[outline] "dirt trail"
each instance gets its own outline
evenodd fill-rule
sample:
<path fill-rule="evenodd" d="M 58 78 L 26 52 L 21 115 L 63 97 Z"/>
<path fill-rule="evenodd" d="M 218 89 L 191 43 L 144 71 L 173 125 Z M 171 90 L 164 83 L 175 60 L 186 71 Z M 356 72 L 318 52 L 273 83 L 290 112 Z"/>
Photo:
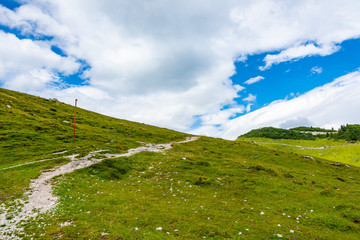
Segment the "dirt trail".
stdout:
<path fill-rule="evenodd" d="M 314 147 L 309 147 L 297 145 L 287 144 L 283 143 L 269 142 L 255 142 L 254 140 L 254 143 L 259 144 L 267 144 L 271 145 L 271 144 L 287 146 L 299 148 L 304 149 L 316 150 L 320 150 L 325 149 L 330 147 L 334 147 L 334 146 L 330 146 Z M 340 145 L 335 145 L 335 146 L 339 146 Z"/>
<path fill-rule="evenodd" d="M 123 154 L 102 154 L 107 158 L 98 159 L 94 158 L 95 155 L 103 150 L 92 152 L 86 156 L 78 159 L 76 155 L 66 156 L 72 161 L 62 166 L 50 169 L 43 173 L 36 179 L 31 182 L 30 186 L 30 190 L 25 193 L 25 199 L 27 200 L 18 199 L 14 202 L 17 207 L 11 209 L 7 209 L 4 204 L 0 205 L 0 239 L 22 239 L 16 236 L 16 233 L 22 233 L 23 229 L 19 224 L 23 221 L 24 222 L 36 217 L 40 213 L 44 213 L 53 209 L 57 204 L 58 198 L 52 194 L 52 185 L 51 180 L 53 177 L 72 172 L 75 170 L 87 167 L 107 159 L 122 157 L 127 157 L 143 151 L 158 152 L 164 151 L 173 147 L 173 143 L 166 144 L 146 144 L 140 147 L 128 150 L 128 152 Z M 176 143 L 184 143 L 197 140 L 200 137 L 189 137 L 185 140 Z"/>

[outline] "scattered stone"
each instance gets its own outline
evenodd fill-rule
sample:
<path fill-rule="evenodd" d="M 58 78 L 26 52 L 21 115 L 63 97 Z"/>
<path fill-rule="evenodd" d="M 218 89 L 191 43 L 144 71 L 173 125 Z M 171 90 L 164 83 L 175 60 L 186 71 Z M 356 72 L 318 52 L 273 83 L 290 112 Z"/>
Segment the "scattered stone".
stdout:
<path fill-rule="evenodd" d="M 15 232 L 22 235 L 24 228 L 20 225 L 31 219 L 35 219 L 39 214 L 48 212 L 55 208 L 58 203 L 58 198 L 52 194 L 52 184 L 51 180 L 53 177 L 73 172 L 73 171 L 87 167 L 102 161 L 107 158 L 127 157 L 143 151 L 160 152 L 171 148 L 171 143 L 167 144 L 151 144 L 133 149 L 129 149 L 127 153 L 121 154 L 109 154 L 103 159 L 91 159 L 92 156 L 101 150 L 89 153 L 87 156 L 77 159 L 78 154 L 65 157 L 71 160 L 70 162 L 64 165 L 50 169 L 41 173 L 41 175 L 36 179 L 31 181 L 28 191 L 24 193 L 25 198 L 24 200 L 20 199 L 18 201 L 20 206 L 15 209 L 7 209 L 4 207 L 0 207 L 0 239 L 19 239 L 15 234 Z M 177 142 L 178 143 L 183 143 L 197 140 L 200 137 L 190 137 L 183 141 Z M 13 214 L 13 218 L 9 219 L 6 217 Z M 161 231 L 161 227 L 155 229 Z M 89 215 L 92 212 L 88 211 Z"/>
<path fill-rule="evenodd" d="M 314 159 L 314 157 L 306 155 L 302 155 L 301 157 L 309 159 Z"/>
<path fill-rule="evenodd" d="M 334 163 L 328 163 L 329 165 L 340 166 L 338 167 L 343 166 L 343 164 L 336 162 L 332 162 Z"/>
<path fill-rule="evenodd" d="M 9 105 L 6 106 L 10 109 L 12 107 Z"/>
<path fill-rule="evenodd" d="M 63 223 L 60 223 L 60 227 L 63 227 L 72 225 L 74 222 L 70 221 L 67 221 Z"/>

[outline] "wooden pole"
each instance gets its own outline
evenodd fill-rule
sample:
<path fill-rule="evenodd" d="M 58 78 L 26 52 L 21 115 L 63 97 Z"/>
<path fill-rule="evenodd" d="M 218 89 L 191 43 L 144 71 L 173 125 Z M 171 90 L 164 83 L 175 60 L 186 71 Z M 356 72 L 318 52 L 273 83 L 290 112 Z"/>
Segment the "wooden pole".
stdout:
<path fill-rule="evenodd" d="M 78 99 L 75 99 L 75 110 L 74 119 L 74 123 L 73 138 L 73 143 L 75 140 L 75 133 L 76 119 L 76 113 L 77 103 Z"/>

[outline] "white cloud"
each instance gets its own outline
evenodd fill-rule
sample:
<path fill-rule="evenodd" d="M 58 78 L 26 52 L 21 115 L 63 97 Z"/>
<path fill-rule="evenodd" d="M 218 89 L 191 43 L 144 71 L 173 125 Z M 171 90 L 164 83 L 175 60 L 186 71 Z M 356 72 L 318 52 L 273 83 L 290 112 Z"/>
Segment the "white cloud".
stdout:
<path fill-rule="evenodd" d="M 202 116 L 206 124 L 214 123 L 223 124 L 244 106 L 239 106 L 234 99 L 239 98 L 238 92 L 244 90 L 242 86 L 233 84 L 229 79 L 235 72 L 234 61 L 244 61 L 248 55 L 272 51 L 281 51 L 280 54 L 268 58 L 267 66 L 315 54 L 320 55 L 329 54 L 344 40 L 360 36 L 360 1 L 314 1 L 310 0 L 294 1 L 263 0 L 245 1 L 210 1 L 204 0 L 188 1 L 176 0 L 172 1 L 160 0 L 155 1 L 63 0 L 23 0 L 25 4 L 13 11 L 0 6 L 0 23 L 18 31 L 30 39 L 19 39 L 13 35 L 0 32 L 0 79 L 2 86 L 43 96 L 56 97 L 61 100 L 72 103 L 74 98 L 79 98 L 79 104 L 86 108 L 109 115 L 185 131 L 194 123 L 194 116 Z M 51 83 L 59 83 L 58 73 L 69 74 L 76 72 L 79 67 L 76 59 L 82 59 L 92 67 L 83 74 L 88 78 L 88 86 L 74 86 L 64 89 L 58 89 Z M 210 125 L 205 125 L 197 131 L 219 135 L 218 129 Z M 65 57 L 57 55 L 50 50 L 53 44 L 64 51 Z M 35 41 L 45 36 L 47 41 Z M 233 110 L 228 110 L 223 106 L 232 106 Z M 37 82 L 31 88 L 32 81 Z"/>
<path fill-rule="evenodd" d="M 67 75 L 75 73 L 80 65 L 72 58 L 65 58 L 56 54 L 50 50 L 50 46 L 45 43 L 26 39 L 18 39 L 15 35 L 6 33 L 0 31 L 0 83 L 2 83 L 5 88 L 21 90 L 26 92 L 39 93 L 52 86 L 52 83 L 60 84 L 61 80 L 57 76 L 58 72 L 64 75 Z"/>
<path fill-rule="evenodd" d="M 330 44 L 322 46 L 315 46 L 315 45 L 311 43 L 311 44 L 296 46 L 297 47 L 292 47 L 282 51 L 278 54 L 269 54 L 264 58 L 265 64 L 265 66 L 259 68 L 261 71 L 271 68 L 272 65 L 277 64 L 288 61 L 295 60 L 309 56 L 317 55 L 324 56 L 329 55 L 339 50 L 341 46 Z"/>
<path fill-rule="evenodd" d="M 254 104 L 248 103 L 246 107 L 246 113 L 250 112 L 251 110 L 251 106 Z"/>
<path fill-rule="evenodd" d="M 295 119 L 299 125 L 306 123 L 308 125 L 331 128 L 332 127 L 336 128 L 342 124 L 350 123 L 358 123 L 360 116 L 360 112 L 357 111 L 360 93 L 360 72 L 357 71 L 343 76 L 326 85 L 313 89 L 305 94 L 290 100 L 282 100 L 276 101 L 265 107 L 227 122 L 220 128 L 218 128 L 218 135 L 228 139 L 234 139 L 252 129 L 269 126 L 279 127 L 292 122 L 291 128 L 297 124 L 293 124 Z"/>
<path fill-rule="evenodd" d="M 237 92 L 239 92 L 245 89 L 246 88 L 240 85 L 236 84 L 235 83 L 234 87 Z"/>
<path fill-rule="evenodd" d="M 251 102 L 255 102 L 256 100 L 256 96 L 250 93 L 248 96 L 249 97 L 244 98 L 243 101 Z"/>
<path fill-rule="evenodd" d="M 244 83 L 249 85 L 260 81 L 264 79 L 264 77 L 262 76 L 259 76 L 251 78 L 244 82 Z"/>
<path fill-rule="evenodd" d="M 222 112 L 218 112 L 207 114 L 202 116 L 201 119 L 204 125 L 209 125 L 213 124 L 214 125 L 223 124 L 227 122 L 229 118 L 234 117 L 235 117 L 237 113 L 243 113 L 245 109 L 243 106 L 235 106 L 231 108 L 220 111 Z"/>
<path fill-rule="evenodd" d="M 314 66 L 315 67 L 311 68 L 311 73 L 314 74 L 321 74 L 323 72 L 323 68 L 322 67 Z"/>
<path fill-rule="evenodd" d="M 313 126 L 313 123 L 307 119 L 308 118 L 298 116 L 297 118 L 293 119 L 291 119 L 287 120 L 279 125 L 280 128 L 284 128 L 287 129 L 302 126 L 309 127 Z"/>

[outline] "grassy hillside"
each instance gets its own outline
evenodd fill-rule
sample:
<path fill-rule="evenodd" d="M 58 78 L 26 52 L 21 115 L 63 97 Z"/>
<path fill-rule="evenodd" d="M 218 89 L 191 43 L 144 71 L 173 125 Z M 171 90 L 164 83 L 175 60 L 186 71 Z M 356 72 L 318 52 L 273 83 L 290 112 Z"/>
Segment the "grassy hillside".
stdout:
<path fill-rule="evenodd" d="M 74 107 L 63 103 L 12 91 L 0 89 L 0 170 L 7 167 L 41 159 L 49 159 L 77 153 L 86 154 L 91 151 L 99 149 L 107 149 L 115 153 L 122 153 L 131 148 L 142 146 L 141 142 L 154 143 L 163 143 L 185 139 L 186 134 L 142 124 L 113 118 L 105 116 L 79 108 L 77 110 L 76 141 L 73 143 L 73 129 Z M 23 192 L 23 188 L 29 185 L 29 179 L 37 176 L 41 170 L 68 161 L 62 158 L 46 162 L 25 166 L 12 171 L 3 171 L 0 183 L 0 199 L 5 200 L 11 197 L 18 196 Z M 65 150 L 70 150 L 65 154 L 55 154 Z"/>
<path fill-rule="evenodd" d="M 257 138 L 242 138 L 243 141 L 247 141 L 254 142 L 260 145 L 268 147 L 272 149 L 283 151 L 285 152 L 296 153 L 300 155 L 308 155 L 321 158 L 326 159 L 330 161 L 338 162 L 351 165 L 360 167 L 360 142 L 349 142 L 345 140 L 341 139 L 336 140 L 324 138 L 320 139 L 312 140 L 303 140 L 281 139 Z"/>
<path fill-rule="evenodd" d="M 360 232 L 360 191 L 359 168 L 333 165 L 321 158 L 304 158 L 297 154 L 280 151 L 242 141 L 231 141 L 202 137 L 196 141 L 178 144 L 164 153 L 144 152 L 132 156 L 105 160 L 99 163 L 56 178 L 55 190 L 60 202 L 54 212 L 42 215 L 33 221 L 29 221 L 25 227 L 24 239 L 224 239 L 358 239 Z M 162 143 L 183 140 L 187 134 L 107 117 L 80 109 L 76 143 L 72 142 L 72 124 L 73 107 L 64 104 L 6 90 L 0 90 L 1 121 L 0 125 L 1 137 L 0 169 L 22 163 L 57 156 L 58 160 L 51 160 L 0 171 L 0 191 L 1 201 L 9 205 L 13 198 L 20 196 L 29 183 L 29 178 L 36 178 L 41 170 L 68 162 L 63 156 L 75 153 L 85 154 L 92 150 L 105 149 L 112 153 L 120 153 L 143 144 L 139 142 Z M 63 150 L 71 151 L 58 155 L 52 154 Z"/>

